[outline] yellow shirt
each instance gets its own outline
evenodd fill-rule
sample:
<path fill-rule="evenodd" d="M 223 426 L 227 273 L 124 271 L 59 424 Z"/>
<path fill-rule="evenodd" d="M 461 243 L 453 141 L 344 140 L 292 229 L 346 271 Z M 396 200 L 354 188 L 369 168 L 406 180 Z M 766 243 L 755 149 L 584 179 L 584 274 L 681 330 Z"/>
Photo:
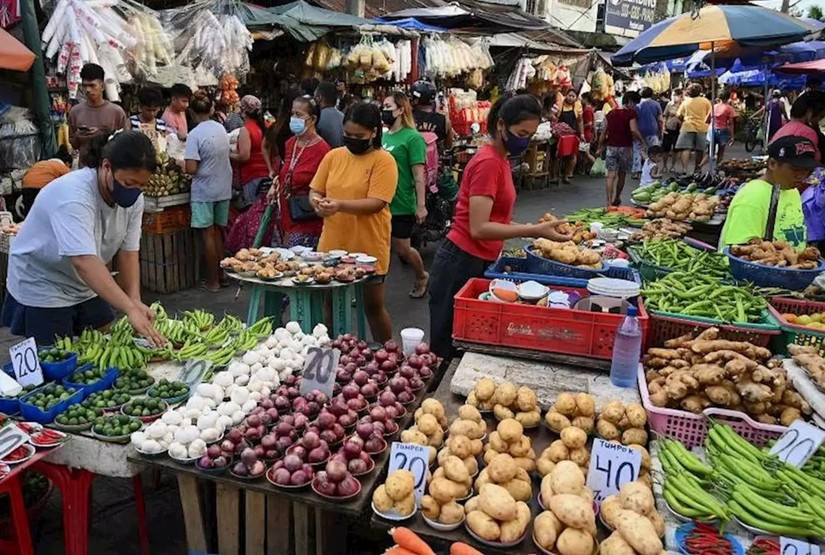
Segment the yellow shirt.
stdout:
<path fill-rule="evenodd" d="M 686 97 L 680 106 L 676 115 L 683 118 L 682 132 L 686 132 L 707 133 L 709 127 L 708 118 L 712 110 L 712 106 L 709 100 L 703 97 Z"/>
<path fill-rule="evenodd" d="M 390 257 L 391 214 L 388 206 L 395 196 L 398 174 L 396 163 L 391 154 L 383 150 L 375 150 L 363 155 L 353 155 L 346 147 L 331 150 L 323 159 L 311 184 L 312 189 L 333 200 L 357 200 L 372 198 L 384 201 L 387 205 L 377 213 L 366 215 L 357 215 L 340 212 L 324 219 L 323 228 L 318 247 L 320 252 L 338 249 L 354 252 L 362 252 L 377 258 L 377 275 L 384 275 L 388 272 Z"/>

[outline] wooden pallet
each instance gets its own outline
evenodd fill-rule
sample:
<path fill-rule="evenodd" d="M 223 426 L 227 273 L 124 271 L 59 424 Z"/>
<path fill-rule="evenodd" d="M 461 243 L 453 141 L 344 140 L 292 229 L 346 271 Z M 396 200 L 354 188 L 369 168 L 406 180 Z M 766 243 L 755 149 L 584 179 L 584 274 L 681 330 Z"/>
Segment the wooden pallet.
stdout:
<path fill-rule="evenodd" d="M 141 237 L 140 260 L 141 282 L 142 286 L 149 291 L 164 294 L 173 293 L 194 287 L 196 280 L 197 252 L 193 229 L 186 229 L 160 234 L 144 232 Z"/>

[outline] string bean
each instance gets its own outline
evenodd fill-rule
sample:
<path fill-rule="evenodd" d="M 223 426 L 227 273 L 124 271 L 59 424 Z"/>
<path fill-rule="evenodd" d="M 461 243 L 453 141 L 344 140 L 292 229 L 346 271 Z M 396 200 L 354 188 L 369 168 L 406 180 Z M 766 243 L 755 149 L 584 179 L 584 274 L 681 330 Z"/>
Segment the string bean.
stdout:
<path fill-rule="evenodd" d="M 646 241 L 639 246 L 633 247 L 639 258 L 656 266 L 664 267 L 674 271 L 699 272 L 720 279 L 729 276 L 729 261 L 726 255 L 717 252 L 699 250 L 680 240 L 664 240 L 660 241 Z"/>

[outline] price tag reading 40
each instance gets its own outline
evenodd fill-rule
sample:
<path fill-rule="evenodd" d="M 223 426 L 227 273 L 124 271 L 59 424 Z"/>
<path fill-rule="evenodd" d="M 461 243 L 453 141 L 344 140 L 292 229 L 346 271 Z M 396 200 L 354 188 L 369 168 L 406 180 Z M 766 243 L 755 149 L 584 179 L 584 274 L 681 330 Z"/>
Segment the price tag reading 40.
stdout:
<path fill-rule="evenodd" d="M 780 537 L 780 555 L 820 555 L 821 551 L 819 545 L 812 544 L 799 540 L 784 537 Z"/>
<path fill-rule="evenodd" d="M 428 447 L 421 445 L 397 442 L 393 442 L 391 446 L 388 475 L 397 470 L 408 470 L 414 475 L 414 493 L 416 504 L 419 507 L 426 485 L 426 478 L 429 468 L 429 462 L 430 452 Z"/>
<path fill-rule="evenodd" d="M 793 422 L 786 432 L 780 437 L 770 450 L 770 454 L 775 455 L 781 460 L 797 467 L 802 467 L 825 441 L 825 431 L 798 420 Z"/>
<path fill-rule="evenodd" d="M 618 492 L 623 484 L 637 479 L 640 473 L 642 457 L 640 452 L 624 446 L 607 442 L 598 438 L 594 439 L 586 484 L 594 492 L 595 500 L 598 505 L 606 498 Z"/>
<path fill-rule="evenodd" d="M 34 338 L 29 338 L 11 347 L 9 351 L 15 380 L 22 386 L 34 385 L 36 386 L 42 384 L 44 380 L 39 361 L 36 344 Z"/>
<path fill-rule="evenodd" d="M 336 372 L 341 352 L 337 349 L 314 347 L 308 350 L 303 372 L 300 389 L 300 394 L 305 395 L 314 390 L 318 390 L 332 398 L 336 376 Z"/>

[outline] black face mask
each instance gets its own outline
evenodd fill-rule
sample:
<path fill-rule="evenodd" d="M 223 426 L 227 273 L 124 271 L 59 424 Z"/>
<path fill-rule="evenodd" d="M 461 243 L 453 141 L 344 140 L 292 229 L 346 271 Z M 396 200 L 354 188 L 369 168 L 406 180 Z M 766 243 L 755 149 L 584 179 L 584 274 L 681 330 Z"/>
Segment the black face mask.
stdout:
<path fill-rule="evenodd" d="M 343 142 L 346 147 L 352 154 L 357 155 L 363 154 L 369 150 L 372 144 L 372 139 L 363 139 L 344 136 Z"/>
<path fill-rule="evenodd" d="M 395 122 L 396 118 L 393 114 L 393 110 L 383 110 L 381 113 L 382 123 L 390 128 Z"/>

